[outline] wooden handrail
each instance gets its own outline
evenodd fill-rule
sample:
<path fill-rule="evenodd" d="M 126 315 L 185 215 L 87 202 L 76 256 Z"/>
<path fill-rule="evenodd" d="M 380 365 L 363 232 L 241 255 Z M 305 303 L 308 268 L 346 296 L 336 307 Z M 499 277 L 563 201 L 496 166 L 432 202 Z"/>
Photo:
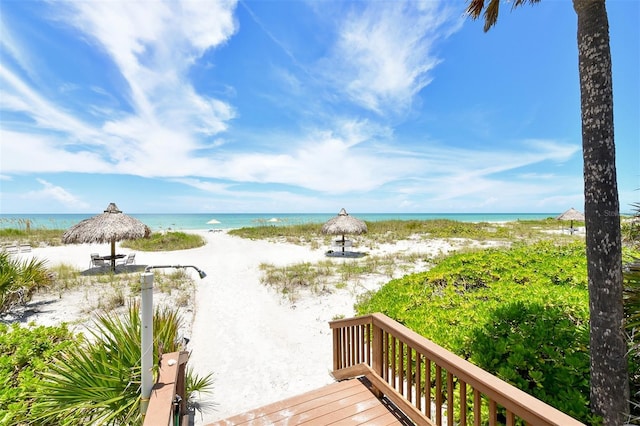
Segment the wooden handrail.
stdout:
<path fill-rule="evenodd" d="M 338 378 L 362 369 L 356 366 L 362 363 L 367 365 L 371 371 L 409 402 L 428 419 L 435 417 L 435 425 L 453 424 L 456 415 L 460 425 L 467 425 L 467 416 L 472 417 L 475 424 L 488 421 L 490 425 L 497 424 L 498 408 L 503 407 L 506 425 L 514 424 L 517 417 L 529 424 L 575 426 L 583 424 L 578 421 L 439 346 L 382 314 L 377 313 L 360 317 L 332 321 L 329 326 L 333 331 L 334 353 L 334 376 Z M 488 414 L 482 411 L 483 396 L 488 402 Z M 454 407 L 454 388 L 458 386 L 457 406 Z M 473 394 L 473 401 L 467 401 L 469 389 Z M 404 412 L 415 421 L 412 413 Z M 378 389 L 390 397 L 385 389 Z M 432 414 L 432 402 L 436 408 Z M 443 411 L 447 418 L 443 422 Z"/>
<path fill-rule="evenodd" d="M 189 357 L 189 353 L 185 351 L 162 354 L 160 365 L 159 377 L 152 389 L 146 413 L 144 416 L 143 426 L 176 426 L 174 420 L 174 402 L 177 394 L 182 398 L 178 404 L 180 408 L 178 424 L 182 424 L 182 417 L 187 414 L 186 410 L 185 377 L 186 364 Z"/>

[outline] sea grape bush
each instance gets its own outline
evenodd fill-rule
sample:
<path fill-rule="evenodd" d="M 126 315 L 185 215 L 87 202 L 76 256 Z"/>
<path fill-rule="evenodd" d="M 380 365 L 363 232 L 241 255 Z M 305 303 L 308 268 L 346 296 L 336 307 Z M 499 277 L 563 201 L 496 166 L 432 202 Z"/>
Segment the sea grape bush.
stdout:
<path fill-rule="evenodd" d="M 33 402 L 38 399 L 37 386 L 52 360 L 78 342 L 82 338 L 72 334 L 65 325 L 53 327 L 39 326 L 22 326 L 17 323 L 9 325 L 0 323 L 0 425 L 13 424 L 17 425 L 29 423 L 32 419 L 31 413 Z"/>
<path fill-rule="evenodd" d="M 494 372 L 500 378 L 536 397 L 553 405 L 560 410 L 576 418 L 588 419 L 589 375 L 584 373 L 589 371 L 589 328 L 585 310 L 571 306 L 563 306 L 562 302 L 554 306 L 548 306 L 538 303 L 526 303 L 522 301 L 516 301 L 497 308 L 487 322 L 471 331 L 468 348 L 471 362 L 486 370 Z"/>
<path fill-rule="evenodd" d="M 589 413 L 588 296 L 585 246 L 579 242 L 560 245 L 548 241 L 527 245 L 518 245 L 508 249 L 490 249 L 452 255 L 428 271 L 391 281 L 376 293 L 362 300 L 356 307 L 358 314 L 382 312 L 429 339 L 476 364 L 512 384 L 584 422 L 594 422 Z"/>

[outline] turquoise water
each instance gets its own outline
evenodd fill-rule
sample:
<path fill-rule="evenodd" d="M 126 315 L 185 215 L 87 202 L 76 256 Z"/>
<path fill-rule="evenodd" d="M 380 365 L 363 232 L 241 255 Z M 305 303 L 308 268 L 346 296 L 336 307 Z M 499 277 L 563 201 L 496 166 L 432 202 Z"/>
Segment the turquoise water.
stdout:
<path fill-rule="evenodd" d="M 256 226 L 302 224 L 313 223 L 322 224 L 336 215 L 327 213 L 299 214 L 268 213 L 254 214 L 129 214 L 145 223 L 154 231 L 174 229 L 186 230 L 193 229 L 229 229 Z M 352 216 L 365 221 L 398 220 L 416 220 L 449 219 L 464 222 L 498 222 L 555 218 L 560 213 L 360 213 L 353 213 Z M 90 214 L 0 214 L 0 228 L 11 228 L 24 229 L 27 219 L 32 229 L 66 229 L 94 215 Z M 207 224 L 212 219 L 219 220 L 219 224 Z"/>

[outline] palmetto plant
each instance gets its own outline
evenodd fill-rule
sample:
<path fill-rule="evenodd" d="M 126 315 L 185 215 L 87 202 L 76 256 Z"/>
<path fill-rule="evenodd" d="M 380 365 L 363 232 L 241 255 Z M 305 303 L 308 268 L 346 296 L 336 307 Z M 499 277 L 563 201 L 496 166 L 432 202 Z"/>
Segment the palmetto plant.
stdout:
<path fill-rule="evenodd" d="M 127 315 L 122 317 L 107 313 L 98 316 L 88 338 L 80 345 L 68 352 L 54 363 L 37 393 L 39 399 L 34 408 L 38 423 L 62 425 L 132 425 L 141 424 L 140 397 L 141 371 L 140 367 L 141 327 L 138 304 L 131 304 Z M 158 347 L 166 353 L 181 350 L 178 334 L 181 320 L 176 312 L 168 308 L 157 308 L 154 314 L 154 339 L 156 348 L 154 365 L 158 364 Z M 187 368 L 187 397 L 196 392 L 207 392 L 212 386 L 212 376 L 196 377 L 191 370 Z"/>
<path fill-rule="evenodd" d="M 624 294 L 625 325 L 629 341 L 630 377 L 631 414 L 629 423 L 634 424 L 640 424 L 640 389 L 640 259 L 634 258 L 633 260 L 626 263 L 624 270 Z M 638 226 L 637 222 L 632 222 L 632 228 L 635 232 L 629 234 L 631 246 L 638 247 L 640 240 L 638 233 Z M 640 203 L 632 205 L 635 210 L 635 218 L 640 218 Z"/>
<path fill-rule="evenodd" d="M 16 305 L 24 304 L 31 300 L 33 293 L 39 288 L 49 285 L 51 282 L 51 277 L 46 266 L 46 261 L 40 260 L 34 258 L 23 261 L 12 256 L 8 253 L 4 251 L 0 251 L 0 313 L 8 311 Z"/>

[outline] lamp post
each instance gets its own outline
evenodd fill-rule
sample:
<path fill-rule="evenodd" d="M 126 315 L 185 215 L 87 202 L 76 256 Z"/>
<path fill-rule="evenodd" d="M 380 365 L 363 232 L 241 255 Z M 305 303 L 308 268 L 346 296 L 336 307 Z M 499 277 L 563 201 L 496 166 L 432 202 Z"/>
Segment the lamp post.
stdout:
<path fill-rule="evenodd" d="M 153 285 L 154 275 L 151 269 L 161 269 L 168 268 L 181 269 L 192 268 L 197 271 L 201 279 L 206 277 L 206 273 L 195 266 L 191 265 L 151 265 L 146 267 L 144 271 L 141 275 L 141 410 L 143 417 L 146 413 L 153 384 L 153 375 L 152 371 L 153 359 Z"/>

